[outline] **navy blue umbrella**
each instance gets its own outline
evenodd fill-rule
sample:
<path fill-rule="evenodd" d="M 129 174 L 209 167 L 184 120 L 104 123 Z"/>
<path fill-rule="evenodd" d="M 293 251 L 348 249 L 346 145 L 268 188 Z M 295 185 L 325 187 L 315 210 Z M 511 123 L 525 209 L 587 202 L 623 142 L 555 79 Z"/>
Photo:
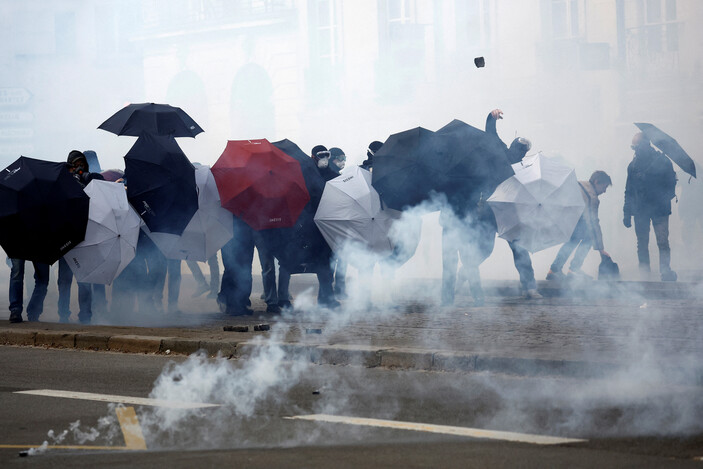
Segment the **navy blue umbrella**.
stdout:
<path fill-rule="evenodd" d="M 191 117 L 180 108 L 171 106 L 167 104 L 143 103 L 129 105 L 121 109 L 101 124 L 98 128 L 118 135 L 139 136 L 143 131 L 156 135 L 179 137 L 193 137 L 204 131 Z"/>
<path fill-rule="evenodd" d="M 125 156 L 125 176 L 127 184 L 127 195 L 130 203 L 140 215 L 151 231 L 181 235 L 198 208 L 198 198 L 194 168 L 173 137 L 157 136 L 143 133 Z"/>
<path fill-rule="evenodd" d="M 88 219 L 89 199 L 83 188 L 68 170 L 67 164 L 59 162 L 51 162 L 22 156 L 3 170 L 0 176 L 0 244 L 9 257 L 51 264 L 60 258 L 84 239 Z"/>

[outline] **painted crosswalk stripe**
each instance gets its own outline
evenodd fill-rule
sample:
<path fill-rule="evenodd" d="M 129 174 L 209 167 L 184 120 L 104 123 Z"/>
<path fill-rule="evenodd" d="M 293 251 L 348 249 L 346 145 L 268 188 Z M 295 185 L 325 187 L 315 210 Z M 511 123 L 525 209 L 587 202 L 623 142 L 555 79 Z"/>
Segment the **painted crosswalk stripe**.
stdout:
<path fill-rule="evenodd" d="M 398 429 L 478 438 L 546 445 L 553 445 L 588 441 L 581 439 L 567 438 L 512 432 L 497 431 L 463 427 L 419 423 L 354 417 L 323 414 L 312 414 L 295 416 L 286 418 L 291 419 L 323 422 Z"/>
<path fill-rule="evenodd" d="M 189 409 L 213 407 L 219 407 L 219 404 L 173 401 L 125 396 L 68 391 L 40 389 L 40 390 L 17 391 L 14 393 L 51 397 L 64 398 L 126 404 L 173 408 L 178 409 Z"/>

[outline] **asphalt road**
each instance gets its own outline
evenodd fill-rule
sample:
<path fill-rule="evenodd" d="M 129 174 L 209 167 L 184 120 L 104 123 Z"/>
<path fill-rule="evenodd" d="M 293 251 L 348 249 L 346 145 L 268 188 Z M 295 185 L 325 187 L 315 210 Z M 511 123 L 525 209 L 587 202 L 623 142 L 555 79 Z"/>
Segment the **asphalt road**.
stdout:
<path fill-rule="evenodd" d="M 15 467 L 243 467 L 702 467 L 703 459 L 703 394 L 697 386 L 628 386 L 624 383 L 592 380 L 510 377 L 501 375 L 397 371 L 281 362 L 275 353 L 244 361 L 89 352 L 0 346 L 0 467 Z M 126 402 L 122 408 L 100 401 L 20 393 L 34 390 L 69 391 L 136 398 L 155 398 L 168 401 L 167 407 Z M 139 433 L 148 450 L 124 450 L 134 443 L 134 433 L 118 414 L 126 408 L 134 408 L 139 422 Z M 525 442 L 543 436 L 586 440 L 546 445 Z M 33 451 L 33 455 L 21 457 L 18 452 L 46 442 L 71 448 Z M 176 401 L 220 404 L 211 408 L 175 409 Z M 322 419 L 345 417 L 343 424 L 289 418 L 315 415 Z M 472 429 L 469 436 L 457 436 L 460 429 Z"/>

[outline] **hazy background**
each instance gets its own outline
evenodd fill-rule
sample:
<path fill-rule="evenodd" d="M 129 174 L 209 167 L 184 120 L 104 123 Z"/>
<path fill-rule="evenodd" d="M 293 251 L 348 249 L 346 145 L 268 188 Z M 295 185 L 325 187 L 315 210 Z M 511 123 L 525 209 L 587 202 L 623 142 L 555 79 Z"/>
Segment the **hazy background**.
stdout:
<path fill-rule="evenodd" d="M 135 140 L 95 129 L 100 123 L 129 102 L 157 102 L 182 107 L 206 130 L 195 139 L 178 139 L 191 161 L 214 164 L 229 139 L 261 138 L 294 140 L 306 152 L 317 143 L 344 148 L 350 164 L 361 163 L 369 142 L 418 125 L 435 130 L 456 117 L 483 129 L 486 114 L 497 106 L 506 114 L 497 131 L 508 142 L 517 134 L 532 139 L 534 151 L 563 156 L 576 170 L 578 179 L 587 179 L 596 168 L 609 172 L 615 185 L 601 198 L 601 217 L 606 248 L 619 263 L 625 277 L 636 275 L 635 232 L 622 227 L 622 207 L 626 167 L 633 155 L 628 145 L 636 129 L 632 122 L 651 122 L 675 137 L 694 159 L 700 162 L 703 116 L 703 1 L 694 0 L 57 0 L 0 0 L 0 165 L 5 166 L 21 155 L 60 161 L 73 149 L 96 150 L 103 168 L 123 167 L 123 156 Z M 679 204 L 674 204 L 671 222 L 672 266 L 683 280 L 693 277 L 701 261 L 700 184 L 679 172 Z M 398 275 L 440 277 L 441 251 L 437 214 L 426 215 L 420 249 Z M 498 239 L 494 254 L 482 266 L 483 277 L 518 279 L 506 243 Z M 533 255 L 536 278 L 543 279 L 558 247 Z M 599 257 L 591 253 L 583 269 L 593 274 Z M 473 57 L 485 56 L 486 68 L 475 68 Z M 652 265 L 657 266 L 657 251 L 652 239 Z"/>

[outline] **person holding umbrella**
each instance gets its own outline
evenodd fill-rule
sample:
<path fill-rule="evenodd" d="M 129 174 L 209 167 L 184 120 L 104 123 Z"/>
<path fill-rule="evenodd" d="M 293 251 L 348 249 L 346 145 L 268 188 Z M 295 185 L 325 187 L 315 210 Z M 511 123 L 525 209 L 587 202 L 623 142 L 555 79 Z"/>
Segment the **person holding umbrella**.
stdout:
<path fill-rule="evenodd" d="M 518 244 L 518 240 L 508 241 L 514 260 L 514 264 L 519 273 L 521 288 L 524 298 L 529 299 L 538 299 L 543 297 L 538 293 L 529 251 Z M 511 164 L 520 163 L 526 154 L 531 148 L 531 143 L 528 139 L 521 137 L 516 137 L 511 143 L 509 147 L 501 140 L 497 133 L 496 126 L 497 120 L 503 118 L 503 112 L 499 109 L 495 109 L 487 115 L 485 127 L 485 131 L 494 136 L 497 142 L 501 144 L 506 153 L 506 156 Z"/>
<path fill-rule="evenodd" d="M 67 323 L 71 314 L 69 307 L 70 307 L 71 286 L 73 278 L 73 273 L 64 257 L 60 257 L 59 262 L 57 284 L 59 293 L 58 308 L 59 320 L 63 323 Z M 91 173 L 89 169 L 89 164 L 87 158 L 83 152 L 76 150 L 72 150 L 67 157 L 67 165 L 69 172 L 73 175 L 75 180 L 84 188 L 89 182 L 95 179 L 104 181 L 104 177 L 99 173 Z M 88 283 L 78 282 L 79 312 L 78 316 L 79 320 L 82 324 L 90 324 L 92 315 L 93 284 Z"/>
<path fill-rule="evenodd" d="M 564 276 L 562 269 L 566 261 L 572 252 L 576 251 L 569 267 L 569 277 L 590 278 L 580 270 L 591 247 L 598 251 L 603 259 L 611 257 L 604 249 L 603 238 L 598 216 L 599 201 L 598 197 L 606 192 L 607 188 L 613 184 L 608 174 L 603 171 L 595 171 L 587 181 L 579 181 L 586 208 L 568 242 L 562 245 L 546 277 L 547 280 L 562 280 Z"/>
<path fill-rule="evenodd" d="M 670 268 L 669 217 L 671 213 L 671 199 L 675 197 L 675 188 L 677 180 L 671 161 L 662 152 L 655 150 L 650 144 L 650 140 L 643 132 L 634 135 L 631 147 L 636 153 L 628 166 L 625 193 L 623 224 L 627 228 L 631 228 L 633 216 L 637 241 L 637 250 L 640 272 L 646 276 L 650 271 L 649 243 L 650 223 L 653 228 L 659 250 L 659 268 L 662 281 L 677 281 L 677 273 Z"/>
<path fill-rule="evenodd" d="M 367 158 L 359 166 L 363 169 L 370 171 L 372 171 L 373 167 L 373 159 L 375 154 L 383 145 L 383 143 L 379 141 L 374 141 L 369 144 L 367 150 L 367 154 L 366 152 Z"/>

